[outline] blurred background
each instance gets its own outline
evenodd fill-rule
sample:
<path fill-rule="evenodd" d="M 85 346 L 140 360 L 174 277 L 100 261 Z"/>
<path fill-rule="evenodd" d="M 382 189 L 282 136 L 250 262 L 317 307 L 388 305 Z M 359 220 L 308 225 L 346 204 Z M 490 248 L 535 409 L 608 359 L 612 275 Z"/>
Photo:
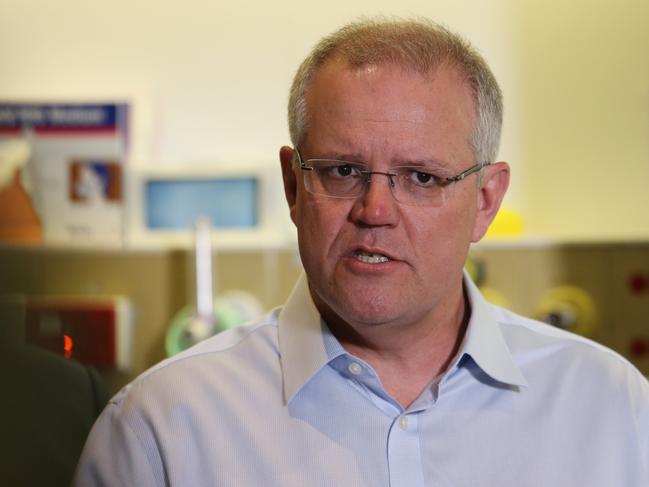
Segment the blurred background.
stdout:
<path fill-rule="evenodd" d="M 649 374 L 649 3 L 645 0 L 546 2 L 527 0 L 401 0 L 299 2 L 294 0 L 221 2 L 87 1 L 0 0 L 0 315 L 13 340 L 27 342 L 98 369 L 111 394 L 148 367 L 204 337 L 283 303 L 301 270 L 295 239 L 283 198 L 278 159 L 279 146 L 289 143 L 286 116 L 287 91 L 296 68 L 318 38 L 360 15 L 426 16 L 445 24 L 471 41 L 486 56 L 505 94 L 505 119 L 500 158 L 511 163 L 513 179 L 505 205 L 487 239 L 474 247 L 468 269 L 492 301 L 610 345 Z"/>

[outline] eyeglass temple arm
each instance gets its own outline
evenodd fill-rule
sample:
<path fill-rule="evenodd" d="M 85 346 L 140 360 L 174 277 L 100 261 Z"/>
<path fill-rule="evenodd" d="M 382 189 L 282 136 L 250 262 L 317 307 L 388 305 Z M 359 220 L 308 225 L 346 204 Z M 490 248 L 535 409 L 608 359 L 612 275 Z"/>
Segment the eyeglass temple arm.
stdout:
<path fill-rule="evenodd" d="M 492 163 L 488 162 L 483 164 L 477 164 L 456 176 L 450 177 L 445 178 L 445 181 L 449 182 L 455 182 L 460 181 L 472 174 L 479 171 Z"/>
<path fill-rule="evenodd" d="M 296 149 L 295 147 L 294 152 L 297 156 L 300 167 L 301 170 L 310 171 L 312 171 L 314 168 L 305 164 L 302 158 L 301 154 L 297 148 Z"/>

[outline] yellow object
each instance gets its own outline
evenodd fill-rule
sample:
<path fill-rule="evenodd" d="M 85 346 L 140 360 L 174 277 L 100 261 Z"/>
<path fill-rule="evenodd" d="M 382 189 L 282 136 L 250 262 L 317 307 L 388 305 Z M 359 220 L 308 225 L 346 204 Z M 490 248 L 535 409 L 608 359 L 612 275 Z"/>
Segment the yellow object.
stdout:
<path fill-rule="evenodd" d="M 473 281 L 477 286 L 481 286 L 484 275 L 483 267 L 481 262 L 471 255 L 470 254 L 465 262 L 465 269 Z"/>
<path fill-rule="evenodd" d="M 524 226 L 522 217 L 519 213 L 512 209 L 504 207 L 501 207 L 486 233 L 486 237 L 511 237 L 520 236 L 523 232 Z"/>
<path fill-rule="evenodd" d="M 596 328 L 598 318 L 594 301 L 588 293 L 580 288 L 566 285 L 552 288 L 544 295 L 535 312 L 535 317 L 540 320 L 575 333 L 591 337 Z"/>
<path fill-rule="evenodd" d="M 506 308 L 511 308 L 511 304 L 510 302 L 503 293 L 493 288 L 487 286 L 483 286 L 479 288 L 484 298 L 489 302 L 498 306 Z"/>

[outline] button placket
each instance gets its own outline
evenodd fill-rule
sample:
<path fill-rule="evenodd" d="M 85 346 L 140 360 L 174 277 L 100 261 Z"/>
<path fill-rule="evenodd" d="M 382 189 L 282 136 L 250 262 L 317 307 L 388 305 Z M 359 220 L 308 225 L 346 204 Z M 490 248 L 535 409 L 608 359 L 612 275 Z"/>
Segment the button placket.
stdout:
<path fill-rule="evenodd" d="M 418 430 L 418 415 L 414 413 L 408 414 L 404 412 L 394 418 L 388 436 L 388 457 L 390 481 L 390 485 L 394 487 L 424 487 L 422 459 L 420 449 L 420 440 Z"/>

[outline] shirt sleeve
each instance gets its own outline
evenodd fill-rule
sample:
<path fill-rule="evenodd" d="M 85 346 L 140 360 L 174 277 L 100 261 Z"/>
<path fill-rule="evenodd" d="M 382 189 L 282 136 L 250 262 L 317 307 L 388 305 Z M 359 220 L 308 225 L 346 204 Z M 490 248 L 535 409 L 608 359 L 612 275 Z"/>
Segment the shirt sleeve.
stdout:
<path fill-rule="evenodd" d="M 637 432 L 638 440 L 641 446 L 644 460 L 644 478 L 649 480 L 649 380 L 637 372 L 636 377 L 637 382 L 633 396 L 634 402 L 634 406 L 637 412 Z"/>
<path fill-rule="evenodd" d="M 151 460 L 151 456 L 157 456 L 157 452 L 150 450 L 131 427 L 117 405 L 113 403 L 109 403 L 94 425 L 86 442 L 71 485 L 73 487 L 133 486 L 144 487 L 164 485 L 161 469 L 155 469 Z M 155 470 L 159 471 L 159 475 L 155 475 Z"/>

